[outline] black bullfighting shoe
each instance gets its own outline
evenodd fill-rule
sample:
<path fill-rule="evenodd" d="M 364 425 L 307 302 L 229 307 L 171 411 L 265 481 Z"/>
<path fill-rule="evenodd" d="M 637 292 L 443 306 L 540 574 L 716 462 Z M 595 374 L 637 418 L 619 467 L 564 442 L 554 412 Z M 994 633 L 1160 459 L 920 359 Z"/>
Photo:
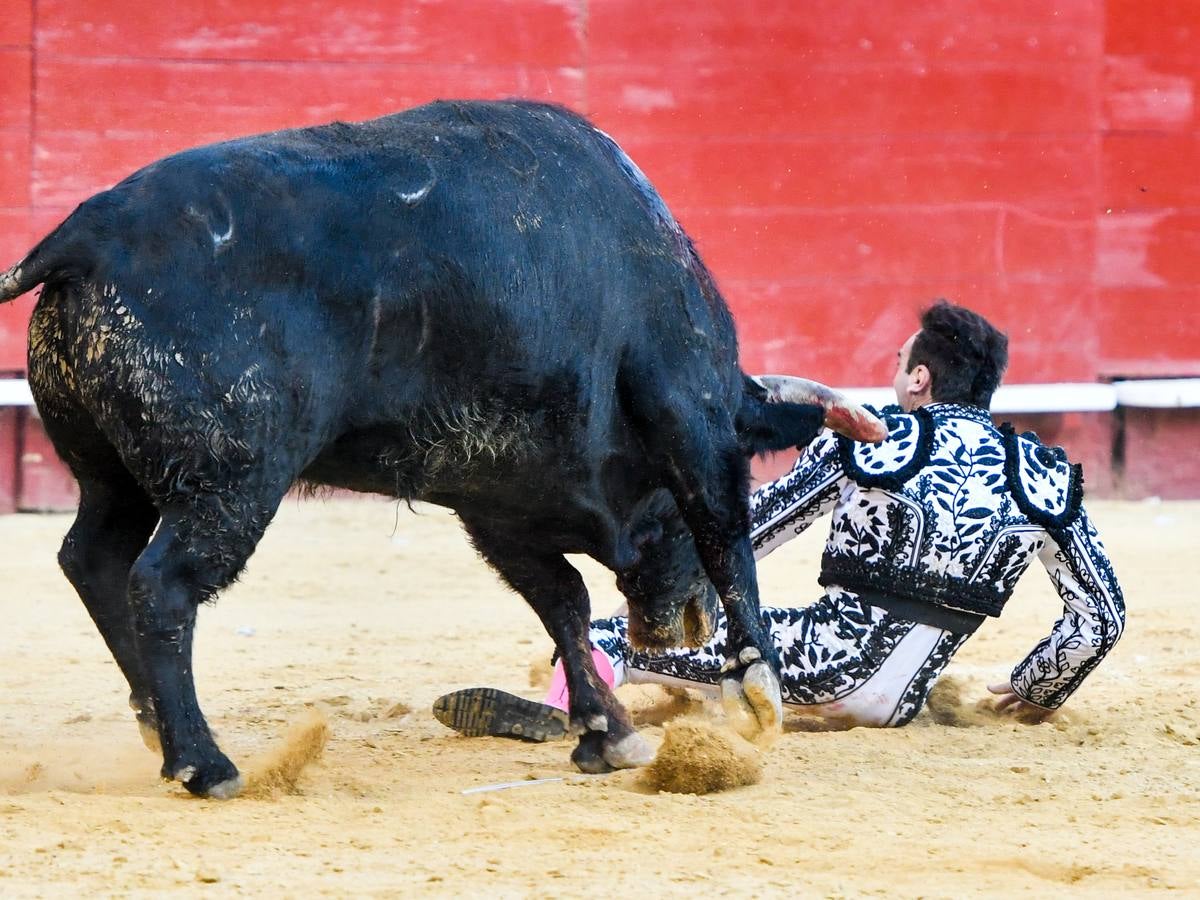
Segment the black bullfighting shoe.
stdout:
<path fill-rule="evenodd" d="M 507 737 L 533 742 L 542 742 L 562 739 L 567 733 L 569 721 L 565 711 L 492 688 L 478 687 L 453 692 L 440 697 L 433 703 L 433 713 L 436 719 L 446 726 L 467 736 L 492 736 Z"/>

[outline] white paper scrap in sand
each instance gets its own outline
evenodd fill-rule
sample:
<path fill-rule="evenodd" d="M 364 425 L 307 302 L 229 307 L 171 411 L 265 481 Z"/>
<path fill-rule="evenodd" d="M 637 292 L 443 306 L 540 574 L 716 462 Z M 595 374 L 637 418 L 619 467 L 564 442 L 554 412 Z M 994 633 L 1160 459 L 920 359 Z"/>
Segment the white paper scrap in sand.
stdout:
<path fill-rule="evenodd" d="M 564 777 L 553 777 L 551 778 L 533 779 L 527 780 L 507 782 L 475 787 L 462 790 L 461 794 L 466 795 L 504 790 L 564 781 Z"/>
<path fill-rule="evenodd" d="M 535 779 L 530 779 L 492 784 L 465 789 L 459 792 L 463 795 L 467 795 L 511 789 L 551 783 L 564 782 L 568 780 L 566 776 Z M 599 773 L 595 774 L 583 774 L 570 777 L 570 782 L 576 783 L 595 778 L 606 777 L 607 773 Z"/>

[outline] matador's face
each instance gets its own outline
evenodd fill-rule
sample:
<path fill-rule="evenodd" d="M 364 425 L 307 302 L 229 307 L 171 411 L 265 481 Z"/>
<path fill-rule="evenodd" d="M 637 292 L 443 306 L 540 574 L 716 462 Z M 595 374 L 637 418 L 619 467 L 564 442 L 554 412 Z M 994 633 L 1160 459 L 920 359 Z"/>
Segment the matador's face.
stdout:
<path fill-rule="evenodd" d="M 908 372 L 910 356 L 913 344 L 919 332 L 910 336 L 898 351 L 897 356 L 897 366 L 894 378 L 893 385 L 898 404 L 907 412 L 911 412 L 916 407 L 911 404 L 911 373 Z"/>

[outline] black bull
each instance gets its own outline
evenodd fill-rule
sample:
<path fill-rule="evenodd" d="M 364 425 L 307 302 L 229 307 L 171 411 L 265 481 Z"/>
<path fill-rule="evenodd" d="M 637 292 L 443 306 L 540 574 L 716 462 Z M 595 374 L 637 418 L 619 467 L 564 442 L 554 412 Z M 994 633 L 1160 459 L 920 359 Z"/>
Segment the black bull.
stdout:
<path fill-rule="evenodd" d="M 775 655 L 761 621 L 747 524 L 748 454 L 808 442 L 822 423 L 820 407 L 767 400 L 766 390 L 740 372 L 731 315 L 689 241 L 641 173 L 609 138 L 569 111 L 533 103 L 435 103 L 379 120 L 278 132 L 187 151 L 151 165 L 87 201 L 0 280 L 0 302 L 44 283 L 30 324 L 29 381 L 51 440 L 80 483 L 81 505 L 59 559 L 131 686 L 131 702 L 148 740 L 161 746 L 164 773 L 202 796 L 231 796 L 241 783 L 235 766 L 217 747 L 196 701 L 191 656 L 196 608 L 238 576 L 288 489 L 300 480 L 439 504 L 456 511 L 478 551 L 538 613 L 566 663 L 578 767 L 590 771 L 644 763 L 647 749 L 595 671 L 588 649 L 589 600 L 579 575 L 562 554 L 587 553 L 614 571 L 629 601 L 633 637 L 650 647 L 702 641 L 709 635 L 718 591 L 730 623 L 726 693 L 750 724 L 778 724 Z"/>

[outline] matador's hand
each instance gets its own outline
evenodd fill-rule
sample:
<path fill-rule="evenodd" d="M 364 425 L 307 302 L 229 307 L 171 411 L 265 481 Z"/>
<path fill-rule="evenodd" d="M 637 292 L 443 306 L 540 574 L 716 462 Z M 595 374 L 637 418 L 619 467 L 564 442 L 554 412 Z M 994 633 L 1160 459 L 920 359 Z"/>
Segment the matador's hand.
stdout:
<path fill-rule="evenodd" d="M 1055 710 L 1045 708 L 1024 700 L 1016 694 L 1008 683 L 998 683 L 987 686 L 991 693 L 998 695 L 994 705 L 996 711 L 1013 717 L 1024 724 L 1036 724 L 1044 721 L 1054 714 Z"/>

